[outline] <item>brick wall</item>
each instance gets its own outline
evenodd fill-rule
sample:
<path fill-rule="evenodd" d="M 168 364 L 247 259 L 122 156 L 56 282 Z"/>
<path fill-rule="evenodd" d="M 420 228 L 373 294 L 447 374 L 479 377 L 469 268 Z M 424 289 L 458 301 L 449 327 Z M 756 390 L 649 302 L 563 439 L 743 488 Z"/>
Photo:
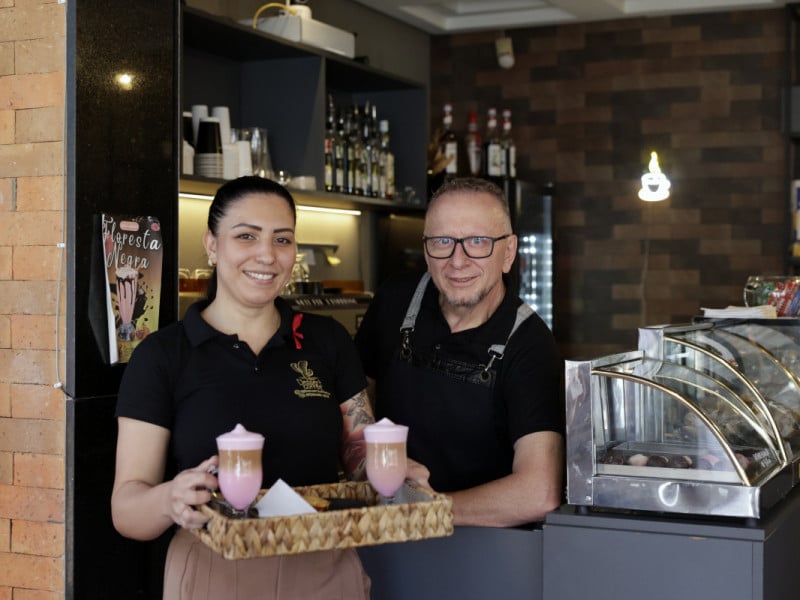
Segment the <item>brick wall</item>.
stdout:
<path fill-rule="evenodd" d="M 63 317 L 58 321 L 60 248 L 63 215 L 63 133 L 65 54 L 65 7 L 54 0 L 0 0 L 0 600 L 48 600 L 64 597 L 64 551 L 65 423 L 63 394 L 52 385 L 58 380 L 59 349 L 63 346 Z"/>
<path fill-rule="evenodd" d="M 467 111 L 508 107 L 513 110 L 521 178 L 556 184 L 556 334 L 567 356 L 596 354 L 633 347 L 636 327 L 643 323 L 678 322 L 695 314 L 699 307 L 739 303 L 746 274 L 782 270 L 787 226 L 780 107 L 784 57 L 784 15 L 780 9 L 612 22 L 512 31 L 517 63 L 509 72 L 496 67 L 493 45 L 497 32 L 438 37 L 432 40 L 432 115 L 446 100 L 454 103 L 457 126 L 465 128 Z M 0 0 L 0 600 L 48 600 L 64 596 L 64 399 L 53 384 L 59 378 L 56 323 L 62 217 L 65 8 L 54 0 Z M 635 195 L 651 146 L 661 153 L 663 167 L 672 177 L 674 194 L 666 204 L 642 205 Z"/>
<path fill-rule="evenodd" d="M 483 127 L 487 107 L 510 108 L 517 147 L 519 177 L 538 183 L 555 182 L 555 334 L 567 357 L 586 357 L 635 348 L 639 325 L 686 322 L 704 306 L 719 307 L 742 303 L 742 288 L 749 273 L 782 273 L 788 238 L 788 200 L 785 192 L 784 141 L 781 130 L 781 98 L 785 64 L 785 14 L 781 9 L 614 21 L 507 31 L 514 44 L 516 63 L 510 71 L 497 67 L 493 43 L 499 31 L 436 37 L 432 43 L 431 90 L 433 126 L 439 125 L 442 103 L 453 102 L 456 127 L 464 133 L 468 111 L 477 110 Z M 647 205 L 637 199 L 640 177 L 646 169 L 651 149 L 658 151 L 664 171 L 672 178 L 673 194 L 667 202 Z"/>

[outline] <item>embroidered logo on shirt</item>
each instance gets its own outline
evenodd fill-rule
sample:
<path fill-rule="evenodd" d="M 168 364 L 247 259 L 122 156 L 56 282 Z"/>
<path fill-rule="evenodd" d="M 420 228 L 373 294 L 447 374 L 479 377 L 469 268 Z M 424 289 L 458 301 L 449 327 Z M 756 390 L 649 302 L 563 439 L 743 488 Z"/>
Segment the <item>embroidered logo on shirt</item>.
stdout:
<path fill-rule="evenodd" d="M 308 361 L 303 360 L 295 363 L 290 363 L 290 367 L 301 376 L 296 381 L 302 389 L 297 389 L 293 392 L 301 398 L 312 397 L 318 397 L 329 398 L 331 393 L 323 389 L 321 380 L 314 376 L 313 370 L 309 368 Z"/>

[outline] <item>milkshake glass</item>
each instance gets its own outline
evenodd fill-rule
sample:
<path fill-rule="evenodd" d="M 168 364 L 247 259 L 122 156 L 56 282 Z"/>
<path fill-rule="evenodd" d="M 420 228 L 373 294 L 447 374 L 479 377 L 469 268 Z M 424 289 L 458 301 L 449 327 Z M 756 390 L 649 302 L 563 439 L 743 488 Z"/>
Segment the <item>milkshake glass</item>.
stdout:
<path fill-rule="evenodd" d="M 368 480 L 379 494 L 391 504 L 394 495 L 404 482 L 407 470 L 407 459 L 406 444 L 408 432 L 408 426 L 395 424 L 391 420 L 384 418 L 376 423 L 366 426 L 364 430 L 366 445 L 366 468 Z"/>
<path fill-rule="evenodd" d="M 262 453 L 264 441 L 264 436 L 258 433 L 247 431 L 240 423 L 233 430 L 221 435 L 216 438 L 219 456 L 218 479 L 220 489 L 227 502 L 242 516 L 246 516 L 246 510 L 256 498 L 261 488 L 263 474 L 262 469 Z"/>
<path fill-rule="evenodd" d="M 135 327 L 133 323 L 133 316 L 137 295 L 138 278 L 139 274 L 137 270 L 128 266 L 124 266 L 116 269 L 116 277 L 117 281 L 116 285 L 118 309 L 121 323 L 118 331 L 119 337 L 122 341 L 130 341 L 134 339 L 135 335 Z"/>

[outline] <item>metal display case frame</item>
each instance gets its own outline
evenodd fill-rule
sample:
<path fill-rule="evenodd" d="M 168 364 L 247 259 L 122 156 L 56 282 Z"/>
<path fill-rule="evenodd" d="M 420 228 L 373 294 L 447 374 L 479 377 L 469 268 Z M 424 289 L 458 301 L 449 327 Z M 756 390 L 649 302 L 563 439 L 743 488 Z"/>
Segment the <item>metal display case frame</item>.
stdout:
<path fill-rule="evenodd" d="M 576 506 L 688 514 L 757 518 L 787 494 L 794 484 L 774 429 L 727 385 L 699 370 L 650 357 L 640 350 L 587 361 L 566 361 L 567 457 L 567 499 Z M 692 441 L 677 440 L 659 424 L 664 407 L 689 415 L 695 428 L 703 433 L 704 442 L 692 450 Z M 716 466 L 676 468 L 671 460 L 685 452 L 698 456 L 708 449 L 707 444 L 714 445 Z M 728 429 L 732 422 L 756 447 L 746 470 L 741 461 L 745 459 Z M 648 452 L 671 456 L 669 465 L 649 466 L 628 463 L 634 453 L 644 454 Z M 709 398 L 724 414 L 724 424 L 716 422 L 717 417 L 709 408 Z M 613 452 L 627 452 L 624 462 L 613 460 L 606 465 L 607 456 Z"/>
<path fill-rule="evenodd" d="M 780 450 L 786 464 L 790 464 L 795 484 L 800 481 L 800 381 L 796 369 L 800 360 L 800 330 L 797 319 L 777 319 L 773 320 L 703 320 L 691 325 L 646 327 L 639 330 L 639 347 L 646 355 L 666 360 L 676 361 L 712 372 L 716 377 L 729 383 L 741 396 L 754 405 L 754 410 L 762 419 L 767 421 L 775 439 L 781 440 Z"/>

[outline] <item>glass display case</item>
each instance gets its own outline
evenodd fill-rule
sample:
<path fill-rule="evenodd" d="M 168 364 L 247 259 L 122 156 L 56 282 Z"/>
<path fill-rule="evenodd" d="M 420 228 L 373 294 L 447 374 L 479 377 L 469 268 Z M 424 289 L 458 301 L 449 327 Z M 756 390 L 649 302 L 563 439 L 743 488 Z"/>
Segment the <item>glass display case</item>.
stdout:
<path fill-rule="evenodd" d="M 579 506 L 691 514 L 756 518 L 788 493 L 794 484 L 787 464 L 786 447 L 758 389 L 712 354 L 698 347 L 692 360 L 669 360 L 663 355 L 647 354 L 642 350 L 586 361 L 566 361 L 567 458 L 567 502 Z M 674 359 L 680 353 L 677 346 L 669 352 Z"/>
<path fill-rule="evenodd" d="M 800 464 L 800 382 L 796 374 L 797 357 L 800 353 L 800 346 L 787 334 L 793 329 L 745 321 L 727 321 L 720 322 L 709 321 L 689 326 L 646 327 L 639 330 L 639 347 L 649 356 L 686 364 L 705 371 L 729 385 L 753 410 L 781 442 L 779 448 L 786 463 Z M 798 479 L 798 468 L 792 470 Z"/>
<path fill-rule="evenodd" d="M 790 377 L 794 379 L 797 385 L 800 385 L 800 319 L 792 318 L 780 318 L 776 319 L 750 319 L 698 320 L 699 323 L 712 323 L 716 329 L 723 329 L 745 338 L 763 348 L 786 369 Z M 800 407 L 800 399 L 795 399 L 796 404 Z"/>

